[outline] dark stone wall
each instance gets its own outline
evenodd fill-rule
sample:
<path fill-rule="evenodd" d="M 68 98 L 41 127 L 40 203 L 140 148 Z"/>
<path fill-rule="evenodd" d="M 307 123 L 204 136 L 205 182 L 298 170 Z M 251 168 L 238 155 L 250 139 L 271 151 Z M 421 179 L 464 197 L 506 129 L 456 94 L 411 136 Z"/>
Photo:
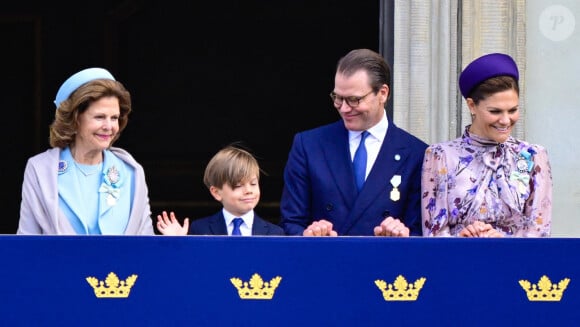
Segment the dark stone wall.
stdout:
<path fill-rule="evenodd" d="M 102 1 L 85 4 L 93 7 L 86 10 L 78 2 L 68 1 L 53 2 L 23 1 L 0 8 L 0 29 L 4 51 L 0 52 L 5 125 L 9 128 L 6 140 L 8 145 L 0 171 L 3 183 L 1 198 L 6 205 L 4 219 L 0 220 L 0 233 L 15 233 L 18 222 L 22 176 L 27 158 L 48 148 L 48 128 L 54 113 L 53 99 L 61 83 L 71 74 L 86 67 L 100 66 L 108 69 L 131 91 L 134 109 L 127 128 L 116 145 L 127 149 L 144 166 L 149 186 L 153 217 L 163 210 L 173 210 L 181 217 L 197 218 L 212 213 L 220 208 L 202 183 L 203 169 L 213 154 L 230 142 L 241 142 L 257 156 L 265 175 L 261 178 L 262 198 L 256 212 L 271 221 L 278 222 L 278 203 L 282 188 L 282 172 L 294 133 L 339 119 L 327 95 L 333 88 L 334 71 L 337 60 L 351 49 L 364 47 L 379 50 L 379 1 L 252 1 Z"/>

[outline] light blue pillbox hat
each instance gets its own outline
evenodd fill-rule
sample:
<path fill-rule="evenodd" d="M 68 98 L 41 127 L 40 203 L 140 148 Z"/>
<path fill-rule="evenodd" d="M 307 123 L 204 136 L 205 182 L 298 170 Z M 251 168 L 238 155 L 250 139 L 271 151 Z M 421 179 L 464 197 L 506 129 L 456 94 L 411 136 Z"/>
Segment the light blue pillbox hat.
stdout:
<path fill-rule="evenodd" d="M 62 84 L 57 93 L 56 98 L 54 102 L 57 108 L 59 107 L 61 103 L 67 99 L 72 93 L 82 85 L 93 80 L 100 79 L 116 80 L 111 73 L 105 69 L 101 68 L 88 68 L 76 73 L 70 77 Z"/>

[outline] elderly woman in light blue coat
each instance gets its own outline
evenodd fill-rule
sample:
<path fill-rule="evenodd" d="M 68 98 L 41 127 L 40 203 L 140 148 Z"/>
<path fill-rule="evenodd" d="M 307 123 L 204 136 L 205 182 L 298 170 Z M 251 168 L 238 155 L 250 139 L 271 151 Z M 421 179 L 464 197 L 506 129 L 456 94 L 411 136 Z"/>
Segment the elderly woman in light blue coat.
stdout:
<path fill-rule="evenodd" d="M 24 177 L 18 234 L 77 235 L 154 235 L 146 183 L 143 168 L 127 151 L 112 146 L 126 126 L 131 107 L 130 93 L 107 70 L 100 68 L 88 68 L 73 75 L 63 83 L 57 94 L 55 102 L 57 108 L 54 121 L 50 127 L 50 144 L 52 148 L 29 159 L 26 166 Z"/>

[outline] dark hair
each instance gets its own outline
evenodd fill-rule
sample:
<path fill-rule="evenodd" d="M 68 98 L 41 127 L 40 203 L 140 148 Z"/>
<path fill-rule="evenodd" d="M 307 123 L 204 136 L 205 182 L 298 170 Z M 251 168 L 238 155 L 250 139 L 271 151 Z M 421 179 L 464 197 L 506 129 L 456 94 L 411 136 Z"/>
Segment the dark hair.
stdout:
<path fill-rule="evenodd" d="M 120 110 L 119 123 L 119 131 L 112 140 L 111 145 L 120 137 L 120 134 L 126 126 L 128 121 L 128 116 L 131 111 L 131 99 L 130 94 L 120 82 L 106 79 L 97 79 L 84 84 L 74 91 L 69 98 L 61 103 L 56 111 L 54 120 L 50 127 L 50 146 L 62 148 L 70 145 L 74 142 L 78 127 L 78 116 L 87 110 L 90 104 L 102 98 L 111 96 L 116 97 L 119 101 Z"/>
<path fill-rule="evenodd" d="M 519 86 L 517 81 L 513 77 L 509 76 L 498 76 L 486 80 L 474 88 L 470 93 L 468 97 L 473 100 L 475 104 L 493 94 L 511 89 L 515 90 L 519 97 Z"/>
<path fill-rule="evenodd" d="M 389 97 L 392 92 L 391 87 L 391 70 L 389 65 L 380 54 L 368 49 L 356 49 L 351 51 L 339 60 L 337 67 L 337 72 L 346 76 L 350 76 L 360 70 L 365 70 L 369 76 L 371 89 L 376 93 L 385 83 L 389 88 Z"/>

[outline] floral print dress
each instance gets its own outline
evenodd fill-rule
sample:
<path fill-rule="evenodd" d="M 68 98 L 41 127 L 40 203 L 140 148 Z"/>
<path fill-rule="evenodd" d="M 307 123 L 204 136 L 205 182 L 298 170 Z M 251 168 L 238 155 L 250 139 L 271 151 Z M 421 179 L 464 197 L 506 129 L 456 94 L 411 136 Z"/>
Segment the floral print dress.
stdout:
<path fill-rule="evenodd" d="M 470 126 L 467 126 L 462 137 L 451 141 L 431 145 L 425 152 L 422 174 L 422 227 L 424 236 L 457 236 L 464 227 L 476 221 L 488 223 L 506 236 L 525 237 L 549 237 L 551 228 L 552 186 L 552 175 L 546 149 L 539 145 L 532 144 L 510 137 L 505 142 L 500 144 L 494 141 L 481 138 L 468 132 Z"/>

